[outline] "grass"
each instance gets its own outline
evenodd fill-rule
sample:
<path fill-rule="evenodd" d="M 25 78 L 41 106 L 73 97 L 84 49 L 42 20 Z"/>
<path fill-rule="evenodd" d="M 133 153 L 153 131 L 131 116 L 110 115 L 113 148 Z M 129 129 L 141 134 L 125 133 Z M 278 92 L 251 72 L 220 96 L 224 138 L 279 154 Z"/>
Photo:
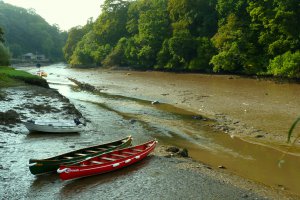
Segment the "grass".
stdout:
<path fill-rule="evenodd" d="M 4 66 L 0 66 L 0 88 L 3 87 L 8 87 L 20 85 L 23 85 L 24 83 L 36 85 L 48 88 L 49 87 L 45 79 L 36 75 L 33 75 L 27 72 L 20 70 L 16 70 L 13 68 Z"/>

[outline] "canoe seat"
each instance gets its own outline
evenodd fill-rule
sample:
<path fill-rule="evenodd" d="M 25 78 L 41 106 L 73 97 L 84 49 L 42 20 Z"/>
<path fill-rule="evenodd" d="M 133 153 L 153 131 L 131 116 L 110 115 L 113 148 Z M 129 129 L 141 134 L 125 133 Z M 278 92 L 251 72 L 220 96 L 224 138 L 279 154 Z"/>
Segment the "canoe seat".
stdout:
<path fill-rule="evenodd" d="M 131 155 L 135 155 L 137 153 L 129 152 L 122 152 L 122 153 Z"/>
<path fill-rule="evenodd" d="M 86 156 L 88 154 L 79 153 L 75 153 L 75 155 L 80 156 Z"/>
<path fill-rule="evenodd" d="M 100 148 L 95 148 L 101 151 L 103 151 L 108 150 L 106 148 L 102 148 L 98 147 Z"/>
<path fill-rule="evenodd" d="M 126 158 L 127 156 L 116 154 L 110 154 L 113 156 L 121 157 L 122 158 Z"/>
<path fill-rule="evenodd" d="M 86 150 L 86 152 L 91 153 L 97 153 L 99 151 L 90 150 Z"/>
<path fill-rule="evenodd" d="M 62 157 L 65 159 L 73 159 L 73 157 Z"/>
<path fill-rule="evenodd" d="M 144 150 L 138 149 L 132 149 L 132 151 L 141 152 Z"/>
<path fill-rule="evenodd" d="M 103 162 L 95 161 L 91 161 L 91 163 L 96 164 L 103 164 Z"/>
<path fill-rule="evenodd" d="M 106 160 L 111 161 L 115 161 L 116 159 L 106 157 L 102 157 L 100 158 Z"/>

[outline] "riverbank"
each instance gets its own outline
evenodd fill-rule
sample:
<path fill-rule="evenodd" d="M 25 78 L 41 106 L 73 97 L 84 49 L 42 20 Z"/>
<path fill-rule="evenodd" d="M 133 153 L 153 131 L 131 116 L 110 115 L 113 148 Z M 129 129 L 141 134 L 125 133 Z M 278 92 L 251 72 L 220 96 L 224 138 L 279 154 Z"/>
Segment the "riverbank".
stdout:
<path fill-rule="evenodd" d="M 9 171 L 13 178 L 8 178 L 3 174 L 1 179 L 6 181 L 5 188 L 8 192 L 4 194 L 12 193 L 13 189 L 8 184 L 13 185 L 17 177 L 24 176 L 20 184 L 26 185 L 24 189 L 17 193 L 21 196 L 28 192 L 26 188 L 42 188 L 37 190 L 36 195 L 31 194 L 30 197 L 46 197 L 45 188 L 49 193 L 53 192 L 52 197 L 62 196 L 68 199 L 75 198 L 74 193 L 86 197 L 93 197 L 94 191 L 85 189 L 85 183 L 95 189 L 116 187 L 114 186 L 120 182 L 117 177 L 119 175 L 130 174 L 122 178 L 129 179 L 133 178 L 132 174 L 139 174 L 140 185 L 147 184 L 147 189 L 154 198 L 157 192 L 158 195 L 163 190 L 167 199 L 173 199 L 176 197 L 185 197 L 209 199 L 217 198 L 222 199 L 297 199 L 297 196 L 290 196 L 284 186 L 277 186 L 272 188 L 247 180 L 235 175 L 224 167 L 209 166 L 192 160 L 189 158 L 177 158 L 164 150 L 169 147 L 159 146 L 147 164 L 143 166 L 142 170 L 134 168 L 134 173 L 126 170 L 112 174 L 86 179 L 81 183 L 77 182 L 69 184 L 61 184 L 56 178 L 35 178 L 30 175 L 27 169 L 20 167 L 27 163 L 30 157 L 46 157 L 71 150 L 91 143 L 91 137 L 97 137 L 94 142 L 105 141 L 110 141 L 114 138 L 125 136 L 126 132 L 119 134 L 123 131 L 113 131 L 106 135 L 104 124 L 102 124 L 98 134 L 93 131 L 89 131 L 76 135 L 33 135 L 26 132 L 1 130 L 4 142 L 2 146 L 6 151 L 4 157 L 14 163 L 11 167 L 3 160 L 3 172 Z M 141 99 L 157 100 L 164 103 L 163 99 L 155 98 L 149 98 L 151 94 L 159 92 L 158 97 L 171 96 L 171 94 L 162 93 L 155 87 L 147 84 L 145 92 L 141 92 L 142 86 L 149 82 L 146 78 L 136 84 L 134 80 L 138 78 L 131 72 L 118 72 L 115 76 L 114 72 L 108 71 L 103 73 L 99 76 L 94 76 L 95 73 L 91 72 L 80 71 L 82 80 L 88 80 L 92 82 L 94 77 L 103 81 L 103 85 L 95 85 L 100 91 L 116 94 L 123 94 L 123 96 L 139 97 Z M 10 98 L 15 95 L 17 100 L 22 96 L 25 101 L 30 102 L 34 100 L 29 98 L 15 88 L 5 97 Z M 126 126 L 129 132 L 133 132 L 134 136 L 138 141 L 150 137 L 146 134 L 135 133 L 135 129 L 131 126 Z M 46 99 L 38 95 L 32 95 L 37 102 L 41 102 L 46 105 L 52 95 L 51 91 Z M 145 188 L 135 192 L 136 184 L 132 184 L 133 196 L 126 196 L 131 197 L 143 196 L 141 193 Z M 126 123 L 126 120 L 110 121 L 108 125 L 113 124 L 118 129 L 117 123 Z M 63 74 L 78 79 L 77 71 L 65 73 Z M 90 112 L 77 103 L 77 108 L 82 112 Z M 13 157 L 18 154 L 25 156 L 17 162 Z M 27 109 L 21 101 L 19 112 Z M 60 76 L 59 69 L 54 69 L 57 73 L 50 76 Z M 93 123 L 95 115 L 90 115 L 89 120 Z M 132 85 L 136 85 L 137 89 L 129 90 Z M 107 111 L 100 114 L 107 118 Z M 55 116 L 66 116 L 59 112 Z M 59 105 L 57 101 L 53 104 L 56 108 Z M 152 93 L 147 93 L 148 89 L 152 89 Z M 102 180 L 104 178 L 108 183 L 104 184 Z M 174 183 L 180 179 L 180 185 Z M 119 80 L 123 85 L 116 84 Z M 119 76 L 122 80 L 114 79 Z M 24 93 L 31 93 L 30 89 Z M 17 170 L 12 169 L 18 165 Z M 109 176 L 115 177 L 107 180 Z M 45 179 L 50 179 L 52 184 Z M 162 183 L 155 181 L 160 179 Z M 151 184 L 155 183 L 155 189 Z M 199 187 L 202 192 L 199 194 Z M 171 184 L 171 180 L 176 181 Z M 37 89 L 32 88 L 33 92 Z M 76 187 L 77 191 L 72 190 Z M 122 190 L 118 192 L 123 194 Z M 171 188 L 175 188 L 176 192 Z M 172 187 L 173 184 L 177 185 Z"/>
<path fill-rule="evenodd" d="M 245 139 L 263 143 L 267 145 L 286 145 L 287 134 L 290 127 L 299 114 L 300 106 L 300 102 L 298 101 L 300 85 L 296 84 L 283 83 L 279 84 L 271 80 L 262 80 L 229 75 L 182 74 L 178 74 L 162 72 L 145 72 L 112 70 L 103 70 L 99 69 L 89 70 L 76 69 L 81 73 L 86 75 L 82 77 L 82 81 L 91 85 L 104 92 L 146 99 L 171 104 L 213 119 L 217 122 L 213 127 L 229 134 L 233 137 L 237 136 Z M 77 79 L 75 71 L 73 78 Z M 299 131 L 299 127 L 295 132 Z"/>
<path fill-rule="evenodd" d="M 16 113 L 16 119 L 5 123 L 0 123 L 0 147 L 3 151 L 0 161 L 1 198 L 5 199 L 46 199 L 51 198 L 78 199 L 77 195 L 89 198 L 93 198 L 98 186 L 107 188 L 106 185 L 110 188 L 120 184 L 119 175 L 125 180 L 129 177 L 141 182 L 140 186 L 147 184 L 147 194 L 154 198 L 164 196 L 164 199 L 172 199 L 179 197 L 190 199 L 200 198 L 209 199 L 295 199 L 298 197 L 289 195 L 288 193 L 279 189 L 273 189 L 239 177 L 221 168 L 216 169 L 208 165 L 193 161 L 191 158 L 182 158 L 171 152 L 167 152 L 168 146 L 159 145 L 153 154 L 144 162 L 112 174 L 96 176 L 79 181 L 67 182 L 61 183 L 56 175 L 50 175 L 35 177 L 29 173 L 26 164 L 31 157 L 47 157 L 64 152 L 69 151 L 82 146 L 82 144 L 89 145 L 93 145 L 90 141 L 91 133 L 87 131 L 82 133 L 81 136 L 77 134 L 73 135 L 30 134 L 21 123 L 17 119 L 24 120 L 31 118 L 62 118 L 60 117 L 69 118 L 80 113 L 69 100 L 60 95 L 56 90 L 27 85 L 23 86 L 1 89 L 4 98 L 0 99 L 2 115 L 7 117 L 8 111 Z M 132 183 L 125 188 L 133 193 L 125 195 L 133 200 L 144 196 L 146 188 L 141 188 L 138 190 L 134 190 L 137 186 Z M 107 135 L 98 135 L 105 141 L 110 141 L 115 137 L 120 137 L 114 133 Z M 102 197 L 117 196 L 122 193 L 124 196 L 122 188 L 119 192 L 111 191 Z M 84 190 L 85 185 L 93 186 L 94 190 Z M 109 182 L 104 185 L 103 180 Z M 16 191 L 14 188 L 23 188 Z M 151 184 L 155 181 L 155 187 Z"/>

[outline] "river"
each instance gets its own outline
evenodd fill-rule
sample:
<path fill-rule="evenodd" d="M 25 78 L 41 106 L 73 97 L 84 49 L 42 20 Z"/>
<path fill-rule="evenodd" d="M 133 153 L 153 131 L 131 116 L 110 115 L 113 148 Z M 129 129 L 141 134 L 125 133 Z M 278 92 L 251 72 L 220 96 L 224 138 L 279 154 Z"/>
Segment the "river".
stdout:
<path fill-rule="evenodd" d="M 208 164 L 214 168 L 223 167 L 241 176 L 264 184 L 273 187 L 287 190 L 300 195 L 300 151 L 298 147 L 290 147 L 284 143 L 288 128 L 299 113 L 300 103 L 299 98 L 300 86 L 296 84 L 278 84 L 271 81 L 251 79 L 234 76 L 218 76 L 195 74 L 177 74 L 157 72 L 143 72 L 90 69 L 73 69 L 67 68 L 63 65 L 54 65 L 41 68 L 48 73 L 47 80 L 52 88 L 56 89 L 74 103 L 76 107 L 81 107 L 84 115 L 88 118 L 93 119 L 89 125 L 90 130 L 104 134 L 113 134 L 120 131 L 127 134 L 134 132 L 137 142 L 144 140 L 145 134 L 158 139 L 160 144 L 173 145 L 188 149 L 190 156 L 195 160 Z M 74 78 L 81 82 L 88 83 L 96 87 L 99 91 L 93 92 L 79 90 L 68 78 Z M 199 114 L 203 115 L 223 123 L 223 132 L 213 128 L 214 121 L 209 120 L 202 120 L 198 118 Z M 151 104 L 155 99 L 160 104 Z M 33 73 L 37 69 L 27 69 Z"/>

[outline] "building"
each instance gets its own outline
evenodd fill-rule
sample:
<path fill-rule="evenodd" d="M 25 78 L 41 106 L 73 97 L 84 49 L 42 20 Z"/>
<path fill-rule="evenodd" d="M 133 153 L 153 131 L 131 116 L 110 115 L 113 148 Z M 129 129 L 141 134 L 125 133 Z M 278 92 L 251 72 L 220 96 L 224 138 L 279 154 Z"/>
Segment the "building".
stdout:
<path fill-rule="evenodd" d="M 46 59 L 45 55 L 41 54 L 25 53 L 27 54 L 23 54 L 22 56 L 22 60 L 33 61 L 38 61 L 36 60 L 41 61 L 47 60 Z"/>

